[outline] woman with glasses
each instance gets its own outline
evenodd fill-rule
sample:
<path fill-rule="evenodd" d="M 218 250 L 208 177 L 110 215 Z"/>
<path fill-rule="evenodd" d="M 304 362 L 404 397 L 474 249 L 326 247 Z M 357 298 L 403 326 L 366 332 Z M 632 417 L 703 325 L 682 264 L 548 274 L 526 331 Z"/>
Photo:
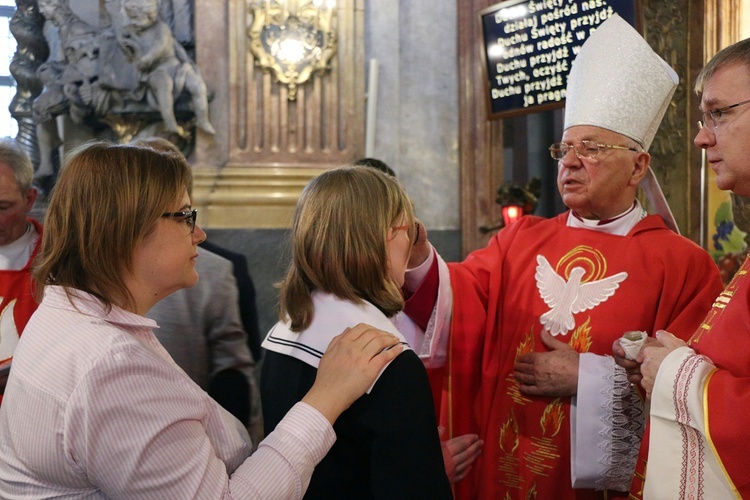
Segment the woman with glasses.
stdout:
<path fill-rule="evenodd" d="M 300 196 L 294 216 L 291 238 L 292 261 L 281 285 L 280 302 L 280 321 L 269 333 L 263 344 L 267 351 L 262 369 L 261 392 L 266 432 L 272 431 L 284 415 L 307 391 L 314 380 L 320 356 L 331 340 L 329 330 L 365 322 L 396 335 L 407 344 L 391 320 L 405 306 L 401 289 L 412 245 L 417 235 L 412 205 L 396 179 L 370 167 L 354 166 L 329 170 L 311 181 Z M 306 498 L 453 498 L 444 468 L 431 393 L 425 370 L 417 355 L 408 348 L 387 367 L 367 393 L 342 414 L 335 427 L 339 440 L 315 470 Z"/>
<path fill-rule="evenodd" d="M 46 216 L 42 247 L 34 268 L 39 306 L 18 345 L 0 414 L 0 498 L 29 498 L 301 498 L 314 467 L 335 441 L 331 423 L 370 386 L 381 368 L 398 354 L 400 347 L 380 353 L 397 342 L 392 336 L 361 324 L 335 340 L 323 358 L 316 383 L 254 454 L 245 428 L 182 372 L 152 334 L 157 324 L 143 316 L 158 300 L 181 288 L 193 286 L 198 278 L 194 268 L 198 244 L 206 235 L 195 223 L 197 215 L 190 202 L 191 171 L 180 155 L 131 146 L 96 143 L 82 147 L 69 158 L 52 193 Z"/>

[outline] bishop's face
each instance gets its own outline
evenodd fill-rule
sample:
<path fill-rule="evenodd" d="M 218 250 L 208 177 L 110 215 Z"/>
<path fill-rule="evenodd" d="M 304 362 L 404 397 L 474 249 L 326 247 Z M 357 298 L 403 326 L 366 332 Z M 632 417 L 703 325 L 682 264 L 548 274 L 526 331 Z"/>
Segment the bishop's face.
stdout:
<path fill-rule="evenodd" d="M 638 182 L 642 176 L 637 175 L 641 168 L 638 159 L 639 155 L 649 155 L 622 149 L 600 149 L 595 158 L 579 158 L 572 147 L 566 155 L 558 161 L 558 188 L 565 205 L 579 214 L 583 218 L 599 220 L 613 217 L 627 210 L 633 202 Z M 574 126 L 565 130 L 561 141 L 575 146 L 584 140 L 602 144 L 630 147 L 638 146 L 635 142 L 628 138 L 603 128 L 591 126 Z"/>

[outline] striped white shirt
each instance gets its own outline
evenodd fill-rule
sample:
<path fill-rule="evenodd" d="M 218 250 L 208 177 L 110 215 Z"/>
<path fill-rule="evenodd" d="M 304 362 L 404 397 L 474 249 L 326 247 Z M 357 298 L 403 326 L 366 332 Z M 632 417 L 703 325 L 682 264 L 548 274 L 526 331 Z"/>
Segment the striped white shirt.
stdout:
<path fill-rule="evenodd" d="M 313 470 L 335 441 L 333 429 L 319 411 L 299 402 L 250 457 L 251 443 L 245 429 L 181 371 L 153 335 L 154 321 L 115 307 L 108 314 L 94 297 L 75 290 L 74 307 L 61 287 L 47 286 L 42 304 L 32 317 L 18 345 L 3 403 L 0 409 L 0 498 L 114 498 L 203 499 L 238 498 L 300 498 L 308 485 Z"/>

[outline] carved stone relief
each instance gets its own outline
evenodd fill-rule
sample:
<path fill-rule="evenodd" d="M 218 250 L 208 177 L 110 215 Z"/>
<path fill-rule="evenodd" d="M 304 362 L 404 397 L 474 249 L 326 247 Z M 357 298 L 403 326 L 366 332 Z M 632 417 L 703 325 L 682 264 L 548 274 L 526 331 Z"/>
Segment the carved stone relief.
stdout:
<path fill-rule="evenodd" d="M 71 0 L 36 0 L 36 10 L 31 4 L 32 16 L 40 14 L 47 20 L 43 33 L 44 39 L 51 50 L 44 63 L 36 67 L 36 79 L 44 88 L 30 103 L 38 144 L 38 165 L 35 175 L 37 183 L 45 185 L 55 176 L 56 162 L 55 151 L 63 143 L 69 144 L 92 138 L 105 138 L 126 142 L 137 136 L 150 135 L 165 135 L 187 147 L 192 143 L 192 129 L 197 127 L 209 134 L 215 133 L 208 115 L 208 91 L 200 72 L 186 49 L 173 32 L 170 24 L 177 26 L 182 40 L 192 36 L 192 26 L 182 27 L 183 22 L 190 22 L 189 3 L 185 0 L 109 0 L 99 14 L 100 25 L 91 24 L 71 8 Z M 19 94 L 26 91 L 19 81 Z M 161 11 L 172 18 L 160 18 Z M 89 7 L 99 9 L 96 2 Z"/>

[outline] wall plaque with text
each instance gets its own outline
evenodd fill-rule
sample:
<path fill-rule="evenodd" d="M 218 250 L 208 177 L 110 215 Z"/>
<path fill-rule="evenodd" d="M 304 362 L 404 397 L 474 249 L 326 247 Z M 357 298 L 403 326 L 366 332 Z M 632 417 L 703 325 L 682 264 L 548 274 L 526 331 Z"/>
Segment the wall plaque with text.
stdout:
<path fill-rule="evenodd" d="M 488 87 L 489 117 L 495 119 L 551 109 L 563 106 L 568 75 L 573 61 L 584 42 L 597 26 L 616 13 L 638 30 L 640 15 L 638 0 L 509 0 L 484 9 L 479 14 L 483 32 L 483 53 L 486 63 Z"/>

